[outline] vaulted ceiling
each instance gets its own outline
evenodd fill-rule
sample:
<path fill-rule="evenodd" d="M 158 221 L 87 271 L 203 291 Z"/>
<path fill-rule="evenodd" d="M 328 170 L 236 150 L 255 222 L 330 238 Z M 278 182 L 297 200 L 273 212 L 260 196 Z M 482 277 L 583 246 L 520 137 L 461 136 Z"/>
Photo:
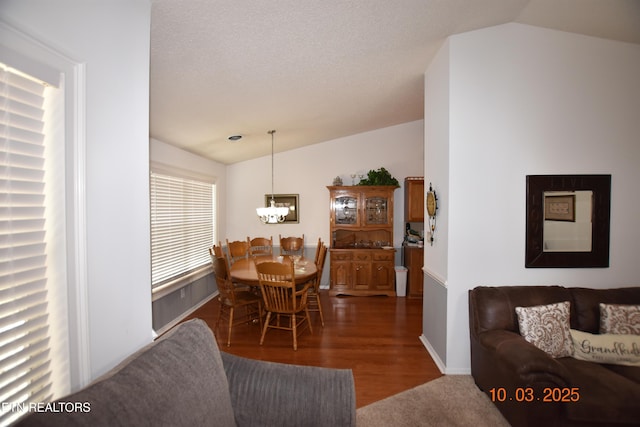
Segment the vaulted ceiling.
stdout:
<path fill-rule="evenodd" d="M 640 44 L 640 0 L 630 0 L 279 0 L 275 1 L 201 0 L 153 0 L 151 22 L 150 137 L 222 163 L 229 164 L 269 154 L 271 149 L 270 129 L 275 129 L 275 151 L 283 151 L 423 118 L 423 76 L 431 59 L 446 38 L 451 35 L 510 22 L 515 22 Z M 229 143 L 228 136 L 242 134 L 242 140 Z"/>

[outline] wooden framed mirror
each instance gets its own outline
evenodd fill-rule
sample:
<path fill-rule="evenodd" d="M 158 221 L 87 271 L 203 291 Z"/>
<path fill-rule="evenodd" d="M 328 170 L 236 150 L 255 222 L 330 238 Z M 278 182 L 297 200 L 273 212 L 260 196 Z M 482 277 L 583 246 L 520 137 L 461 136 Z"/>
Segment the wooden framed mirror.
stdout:
<path fill-rule="evenodd" d="M 601 268 L 609 266 L 611 175 L 527 175 L 526 180 L 526 243 L 525 268 Z"/>

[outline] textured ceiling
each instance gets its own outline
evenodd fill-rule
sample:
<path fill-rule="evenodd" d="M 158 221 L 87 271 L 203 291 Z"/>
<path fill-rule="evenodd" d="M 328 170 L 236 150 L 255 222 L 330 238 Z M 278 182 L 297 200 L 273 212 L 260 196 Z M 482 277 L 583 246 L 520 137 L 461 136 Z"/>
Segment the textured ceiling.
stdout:
<path fill-rule="evenodd" d="M 150 136 L 210 159 L 227 164 L 268 155 L 271 149 L 269 130 L 276 129 L 275 148 L 277 152 L 420 119 L 423 115 L 423 75 L 433 55 L 449 35 L 510 22 L 517 22 L 640 44 L 640 1 L 633 0 L 324 0 L 239 1 L 235 0 L 153 0 L 151 29 Z M 245 138 L 233 144 L 226 139 L 231 134 L 242 134 Z"/>

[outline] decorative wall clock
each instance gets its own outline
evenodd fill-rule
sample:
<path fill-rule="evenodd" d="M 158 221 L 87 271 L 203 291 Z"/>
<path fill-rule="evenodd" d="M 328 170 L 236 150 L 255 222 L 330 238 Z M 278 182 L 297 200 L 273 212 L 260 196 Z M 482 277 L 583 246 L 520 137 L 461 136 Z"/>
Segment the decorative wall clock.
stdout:
<path fill-rule="evenodd" d="M 426 207 L 428 216 L 429 236 L 430 244 L 433 245 L 436 225 L 437 201 L 437 196 L 435 190 L 433 190 L 431 182 L 429 185 L 429 190 L 426 195 Z"/>

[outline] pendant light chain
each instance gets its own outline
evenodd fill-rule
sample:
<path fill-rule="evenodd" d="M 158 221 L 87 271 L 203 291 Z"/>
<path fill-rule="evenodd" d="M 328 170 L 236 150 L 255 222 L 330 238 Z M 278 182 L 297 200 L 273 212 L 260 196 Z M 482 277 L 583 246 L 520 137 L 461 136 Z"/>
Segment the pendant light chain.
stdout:
<path fill-rule="evenodd" d="M 275 224 L 284 222 L 289 212 L 289 207 L 277 207 L 275 201 L 274 184 L 275 180 L 274 155 L 274 134 L 277 130 L 271 130 L 267 133 L 271 135 L 271 178 L 272 188 L 271 199 L 268 207 L 260 208 L 255 209 L 261 222 L 265 224 Z"/>
<path fill-rule="evenodd" d="M 267 132 L 271 135 L 271 161 L 272 189 L 271 200 L 275 200 L 274 193 L 274 134 L 277 130 L 271 130 Z"/>

